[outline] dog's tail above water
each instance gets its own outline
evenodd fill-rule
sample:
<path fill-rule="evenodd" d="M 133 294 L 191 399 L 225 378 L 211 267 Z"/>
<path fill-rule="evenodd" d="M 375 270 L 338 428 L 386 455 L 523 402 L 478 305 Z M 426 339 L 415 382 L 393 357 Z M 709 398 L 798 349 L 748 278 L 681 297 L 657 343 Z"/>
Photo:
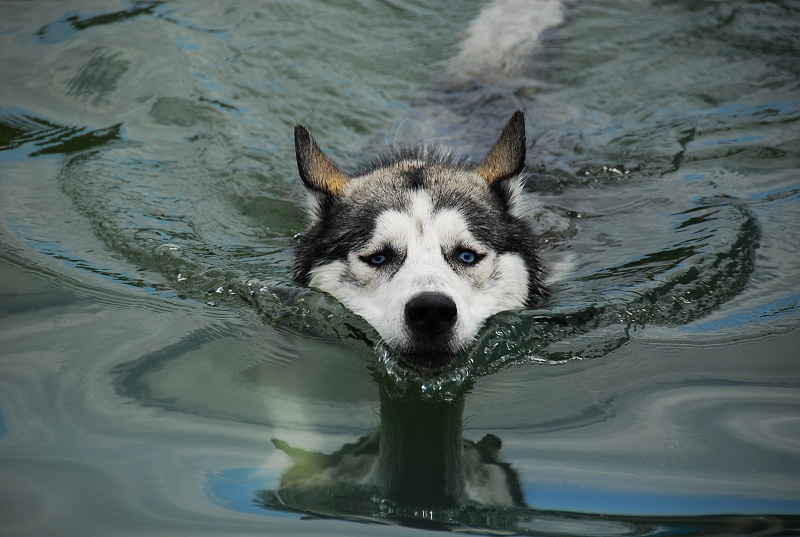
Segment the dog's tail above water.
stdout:
<path fill-rule="evenodd" d="M 562 25 L 566 19 L 567 0 L 495 0 L 483 8 L 479 15 L 472 23 L 459 48 L 459 53 L 448 63 L 444 81 L 446 85 L 457 86 L 476 81 L 491 83 L 514 79 L 525 75 L 531 64 L 531 59 L 540 48 L 544 32 Z"/>
<path fill-rule="evenodd" d="M 389 146 L 416 145 L 420 140 L 441 141 L 447 146 L 459 147 L 461 155 L 476 159 L 492 142 L 499 118 L 506 118 L 515 110 L 525 110 L 526 104 L 520 95 L 534 95 L 540 87 L 540 78 L 546 77 L 546 59 L 551 52 L 546 36 L 564 25 L 570 17 L 570 9 L 578 0 L 494 0 L 483 7 L 464 34 L 456 53 L 430 81 L 429 91 L 411 105 L 415 112 L 403 121 L 385 141 Z"/>

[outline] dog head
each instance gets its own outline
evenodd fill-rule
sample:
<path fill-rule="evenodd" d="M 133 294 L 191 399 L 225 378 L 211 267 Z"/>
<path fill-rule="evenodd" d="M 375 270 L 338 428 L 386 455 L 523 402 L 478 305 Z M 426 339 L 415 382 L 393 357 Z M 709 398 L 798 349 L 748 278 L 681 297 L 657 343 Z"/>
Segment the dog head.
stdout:
<path fill-rule="evenodd" d="M 424 147 L 402 150 L 385 156 L 358 172 L 347 176 L 323 153 L 304 126 L 294 129 L 299 174 L 308 191 L 311 225 L 298 244 L 295 272 L 295 280 L 328 292 L 371 324 L 390 347 L 396 349 L 413 368 L 441 368 L 472 341 L 490 315 L 538 301 L 544 296 L 536 239 L 521 216 L 523 195 L 520 175 L 524 166 L 526 148 L 524 118 L 520 111 L 513 115 L 488 155 L 476 166 L 465 165 L 441 151 Z"/>

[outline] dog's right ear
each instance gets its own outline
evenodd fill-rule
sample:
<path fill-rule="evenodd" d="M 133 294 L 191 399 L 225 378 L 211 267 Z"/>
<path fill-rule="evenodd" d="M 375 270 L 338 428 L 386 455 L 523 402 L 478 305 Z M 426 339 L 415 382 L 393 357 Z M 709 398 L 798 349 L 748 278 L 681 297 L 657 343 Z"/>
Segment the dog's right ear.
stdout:
<path fill-rule="evenodd" d="M 308 131 L 301 125 L 296 125 L 294 133 L 297 164 L 300 177 L 306 187 L 317 193 L 325 195 L 338 195 L 343 187 L 350 179 L 341 172 L 328 156 L 320 149 Z"/>

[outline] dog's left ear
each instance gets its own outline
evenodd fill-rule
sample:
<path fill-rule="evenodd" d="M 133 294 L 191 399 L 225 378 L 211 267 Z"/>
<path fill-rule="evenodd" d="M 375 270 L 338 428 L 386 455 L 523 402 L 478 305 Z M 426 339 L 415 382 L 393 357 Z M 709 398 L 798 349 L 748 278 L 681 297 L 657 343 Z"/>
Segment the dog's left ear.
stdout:
<path fill-rule="evenodd" d="M 297 164 L 300 177 L 305 186 L 323 195 L 337 195 L 349 179 L 318 146 L 308 131 L 302 125 L 296 125 L 294 133 Z"/>
<path fill-rule="evenodd" d="M 504 128 L 498 140 L 487 155 L 477 167 L 475 171 L 487 181 L 490 186 L 496 186 L 505 180 L 518 175 L 524 168 L 526 152 L 525 124 L 523 112 L 517 111 L 512 116 Z"/>

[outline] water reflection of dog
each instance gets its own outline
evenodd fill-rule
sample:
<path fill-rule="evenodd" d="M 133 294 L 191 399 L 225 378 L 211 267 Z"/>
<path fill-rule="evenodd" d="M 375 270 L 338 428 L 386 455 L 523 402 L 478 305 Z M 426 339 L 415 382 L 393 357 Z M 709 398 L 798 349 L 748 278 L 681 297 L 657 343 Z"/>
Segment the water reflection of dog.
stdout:
<path fill-rule="evenodd" d="M 330 454 L 306 451 L 277 439 L 273 440 L 276 447 L 289 455 L 292 464 L 282 475 L 278 491 L 259 491 L 256 501 L 268 508 L 342 517 L 366 517 L 391 515 L 392 511 L 405 508 L 457 510 L 464 507 L 493 508 L 526 507 L 518 475 L 511 466 L 500 459 L 501 439 L 489 433 L 477 442 L 464 439 L 462 433 L 464 398 L 462 394 L 451 400 L 427 401 L 391 397 L 381 388 L 380 426 L 376 431 Z"/>

